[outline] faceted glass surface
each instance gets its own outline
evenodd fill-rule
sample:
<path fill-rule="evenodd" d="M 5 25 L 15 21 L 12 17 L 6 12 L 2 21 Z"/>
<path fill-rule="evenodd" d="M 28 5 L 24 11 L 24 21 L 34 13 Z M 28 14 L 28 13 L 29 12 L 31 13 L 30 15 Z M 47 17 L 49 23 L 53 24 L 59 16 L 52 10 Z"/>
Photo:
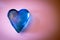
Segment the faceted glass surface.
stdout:
<path fill-rule="evenodd" d="M 14 9 L 10 9 L 12 10 L 9 10 L 8 15 L 8 17 L 11 23 L 14 28 L 18 33 L 24 29 L 24 28 L 27 24 L 29 20 L 30 16 L 30 12 L 26 9 L 22 9 L 18 11 Z"/>

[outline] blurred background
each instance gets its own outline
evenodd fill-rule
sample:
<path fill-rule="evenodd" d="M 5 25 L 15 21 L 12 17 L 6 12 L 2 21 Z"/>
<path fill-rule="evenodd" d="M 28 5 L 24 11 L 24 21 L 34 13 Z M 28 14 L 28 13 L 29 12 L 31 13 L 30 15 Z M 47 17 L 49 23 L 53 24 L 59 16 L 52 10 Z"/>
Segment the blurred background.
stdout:
<path fill-rule="evenodd" d="M 60 17 L 59 13 L 60 15 L 59 11 L 60 13 L 60 1 L 58 0 L 0 0 L 0 40 L 59 40 L 60 38 L 60 26 L 59 21 Z M 25 29 L 24 32 L 20 33 L 17 33 L 12 26 L 7 16 L 9 10 L 11 9 L 15 9 L 19 11 L 20 9 L 24 8 L 25 8 L 29 10 L 32 16 L 30 23 L 28 26 L 29 27 Z"/>

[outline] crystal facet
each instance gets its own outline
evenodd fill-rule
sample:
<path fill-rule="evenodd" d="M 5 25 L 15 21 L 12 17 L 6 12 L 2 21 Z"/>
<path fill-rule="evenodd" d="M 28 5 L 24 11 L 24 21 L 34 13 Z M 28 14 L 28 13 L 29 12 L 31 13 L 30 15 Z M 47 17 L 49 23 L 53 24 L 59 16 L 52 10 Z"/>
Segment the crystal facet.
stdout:
<path fill-rule="evenodd" d="M 28 22 L 30 18 L 30 12 L 26 9 L 22 9 L 18 11 L 15 9 L 11 9 L 10 11 L 9 9 L 8 16 L 8 17 L 13 27 L 18 33 L 22 31 L 24 29 Z"/>

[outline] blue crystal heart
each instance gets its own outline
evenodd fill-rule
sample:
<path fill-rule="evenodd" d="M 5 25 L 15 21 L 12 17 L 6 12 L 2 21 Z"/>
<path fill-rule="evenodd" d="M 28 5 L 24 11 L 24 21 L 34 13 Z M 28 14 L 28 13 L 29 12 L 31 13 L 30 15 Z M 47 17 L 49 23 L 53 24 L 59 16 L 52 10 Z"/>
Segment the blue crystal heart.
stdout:
<path fill-rule="evenodd" d="M 12 10 L 9 10 L 8 15 L 8 17 L 11 23 L 15 30 L 19 33 L 20 32 L 25 28 L 29 21 L 30 17 L 30 12 L 26 9 L 22 9 L 18 11 L 14 9 L 10 9 Z"/>

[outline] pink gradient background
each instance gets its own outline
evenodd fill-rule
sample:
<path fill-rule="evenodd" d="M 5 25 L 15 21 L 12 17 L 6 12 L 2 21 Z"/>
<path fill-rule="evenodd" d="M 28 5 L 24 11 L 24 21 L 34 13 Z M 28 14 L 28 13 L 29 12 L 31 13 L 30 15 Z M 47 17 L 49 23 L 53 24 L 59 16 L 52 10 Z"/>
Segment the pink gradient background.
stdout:
<path fill-rule="evenodd" d="M 55 37 L 53 36 L 56 36 L 58 29 L 58 14 L 56 6 L 55 7 L 54 3 L 47 1 L 46 1 L 32 0 L 34 1 L 30 0 L 27 0 L 23 1 L 19 0 L 21 1 L 17 0 L 12 1 L 6 0 L 7 1 L 2 0 L 4 1 L 0 1 L 0 40 L 41 40 L 54 39 Z M 20 33 L 17 33 L 12 26 L 7 16 L 7 14 L 10 9 L 14 9 L 19 10 L 23 8 L 25 8 L 29 10 L 32 16 L 32 18 L 31 22 L 29 26 L 29 28 L 27 28 L 24 32 Z"/>

